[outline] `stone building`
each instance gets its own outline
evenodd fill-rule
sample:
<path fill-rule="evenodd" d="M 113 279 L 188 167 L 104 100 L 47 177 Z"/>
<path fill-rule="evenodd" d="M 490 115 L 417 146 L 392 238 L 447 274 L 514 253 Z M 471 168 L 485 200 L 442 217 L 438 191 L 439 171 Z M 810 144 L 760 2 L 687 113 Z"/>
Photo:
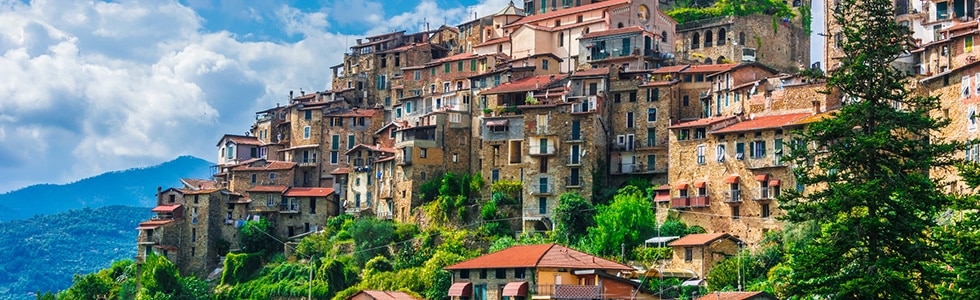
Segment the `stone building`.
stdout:
<path fill-rule="evenodd" d="M 379 209 L 387 213 L 392 207 L 378 206 L 380 197 L 384 168 L 378 169 L 376 161 L 388 158 L 394 158 L 396 149 L 360 144 L 344 153 L 351 161 L 348 173 L 347 189 L 346 189 L 348 201 L 344 202 L 343 207 L 346 213 L 357 215 L 383 215 L 378 213 Z M 385 205 L 394 204 L 386 201 Z M 385 188 L 389 189 L 393 186 L 389 185 Z M 387 215 L 391 215 L 390 211 Z"/>
<path fill-rule="evenodd" d="M 445 267 L 452 273 L 452 284 L 447 294 L 453 299 L 511 299 L 515 298 L 578 299 L 659 299 L 653 292 L 643 287 L 640 283 L 615 275 L 622 271 L 633 271 L 631 267 L 555 244 L 540 244 L 515 246 Z"/>
<path fill-rule="evenodd" d="M 714 264 L 728 257 L 734 256 L 742 246 L 742 241 L 726 233 L 715 233 L 713 234 L 690 234 L 683 237 L 670 243 L 669 246 L 673 248 L 673 256 L 669 266 L 673 268 L 691 270 L 695 272 L 702 281 Z"/>
<path fill-rule="evenodd" d="M 677 81 L 654 81 L 652 76 L 648 71 L 624 72 L 613 72 L 609 88 L 608 113 L 609 120 L 607 124 L 611 132 L 607 144 L 611 146 L 608 162 L 608 169 L 611 176 L 610 186 L 621 186 L 631 179 L 640 178 L 658 184 L 666 183 L 667 160 L 667 127 L 671 119 L 669 115 L 672 94 L 670 86 Z M 618 69 L 614 66 L 614 71 Z"/>
<path fill-rule="evenodd" d="M 980 131 L 978 131 L 978 119 L 977 111 L 980 98 L 980 62 L 973 62 L 940 74 L 920 79 L 918 88 L 920 93 L 930 96 L 938 97 L 941 109 L 931 112 L 933 117 L 950 120 L 950 124 L 939 133 L 939 137 L 948 140 L 967 142 L 980 138 Z M 950 183 L 944 187 L 947 191 L 959 194 L 969 194 L 974 193 L 959 176 L 958 172 L 954 169 L 945 170 L 941 169 L 932 169 L 931 174 L 937 178 L 943 178 Z M 971 142 L 967 148 L 962 150 L 962 158 L 969 163 L 980 163 L 980 145 Z"/>
<path fill-rule="evenodd" d="M 625 71 L 652 69 L 660 67 L 666 59 L 672 55 L 661 51 L 661 45 L 667 39 L 657 33 L 651 32 L 639 26 L 622 27 L 600 31 L 593 31 L 582 36 L 579 45 L 579 53 L 585 53 L 587 57 L 581 62 L 589 64 L 594 68 L 616 65 Z"/>
<path fill-rule="evenodd" d="M 917 73 L 926 77 L 946 72 L 980 60 L 980 47 L 974 47 L 974 40 L 980 41 L 980 26 L 976 19 L 964 22 L 954 22 L 952 26 L 937 30 L 936 40 L 922 45 L 918 48 L 913 50 L 912 54 L 920 67 Z"/>
<path fill-rule="evenodd" d="M 227 134 L 221 138 L 216 146 L 218 149 L 218 166 L 224 166 L 233 165 L 248 160 L 261 157 L 260 152 L 260 147 L 262 144 L 255 136 L 246 136 Z"/>
<path fill-rule="evenodd" d="M 774 25 L 773 16 L 757 14 L 745 16 L 730 16 L 689 22 L 677 25 L 676 30 L 677 38 L 675 48 L 680 63 L 726 64 L 733 63 L 756 62 L 787 72 L 792 72 L 801 66 L 809 66 L 809 36 L 797 20 L 783 20 Z"/>
<path fill-rule="evenodd" d="M 157 206 L 151 210 L 158 215 L 139 224 L 137 263 L 141 263 L 146 256 L 151 254 L 162 255 L 175 264 L 182 275 L 205 277 L 216 267 L 220 256 L 229 249 L 218 249 L 219 240 L 223 240 L 221 233 L 221 217 L 219 211 L 224 204 L 223 198 L 218 189 L 194 190 L 171 188 L 157 191 Z"/>

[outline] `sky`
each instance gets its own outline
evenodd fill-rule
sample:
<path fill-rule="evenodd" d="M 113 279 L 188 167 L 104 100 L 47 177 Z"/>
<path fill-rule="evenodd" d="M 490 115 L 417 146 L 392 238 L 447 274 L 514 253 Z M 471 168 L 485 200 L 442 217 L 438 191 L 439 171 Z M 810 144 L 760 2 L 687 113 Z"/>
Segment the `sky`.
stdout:
<path fill-rule="evenodd" d="M 38 183 L 66 183 L 110 171 L 158 164 L 187 154 L 215 161 L 217 140 L 225 133 L 244 134 L 253 122 L 256 112 L 287 102 L 289 91 L 321 91 L 329 87 L 330 66 L 342 62 L 343 53 L 360 37 L 401 30 L 416 31 L 445 24 L 455 26 L 476 16 L 484 16 L 502 9 L 509 0 L 332 0 L 308 1 L 264 0 L 122 0 L 118 1 L 38 0 L 0 0 L 0 193 Z"/>

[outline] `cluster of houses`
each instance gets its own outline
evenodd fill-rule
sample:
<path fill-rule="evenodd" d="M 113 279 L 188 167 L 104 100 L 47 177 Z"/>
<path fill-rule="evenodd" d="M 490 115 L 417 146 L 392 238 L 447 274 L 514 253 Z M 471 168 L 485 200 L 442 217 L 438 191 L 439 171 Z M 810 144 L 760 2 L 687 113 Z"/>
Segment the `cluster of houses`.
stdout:
<path fill-rule="evenodd" d="M 212 180 L 185 179 L 182 187 L 158 190 L 157 216 L 139 225 L 139 258 L 153 252 L 170 258 L 183 273 L 206 277 L 220 266 L 220 256 L 237 246 L 237 229 L 248 220 L 271 220 L 278 235 L 293 242 L 322 228 L 329 217 L 346 214 L 409 222 L 417 220 L 420 185 L 445 173 L 480 174 L 489 183 L 504 180 L 521 181 L 519 230 L 527 232 L 553 230 L 553 214 L 562 193 L 580 193 L 588 198 L 596 187 L 617 187 L 637 178 L 654 184 L 658 222 L 673 214 L 689 225 L 703 226 L 709 234 L 679 237 L 668 244 L 676 251 L 665 274 L 701 283 L 713 263 L 761 240 L 767 231 L 781 229 L 778 197 L 783 189 L 806 190 L 792 177 L 794 167 L 785 160 L 795 130 L 829 116 L 842 105 L 841 94 L 791 74 L 809 63 L 809 38 L 800 18 L 773 21 L 771 15 L 730 16 L 678 24 L 660 10 L 673 4 L 650 0 L 524 1 L 522 9 L 512 3 L 496 13 L 461 24 L 414 33 L 394 32 L 359 39 L 333 71 L 331 90 L 291 93 L 286 102 L 256 113 L 255 121 L 246 135 L 224 135 L 217 141 L 217 162 Z M 633 268 L 556 245 L 520 246 L 447 267 L 454 273 L 451 297 L 489 299 L 547 296 L 558 299 L 624 298 L 616 295 L 657 295 L 620 276 Z M 899 2 L 896 20 L 913 28 L 918 47 L 895 64 L 919 75 L 915 91 L 940 97 L 943 109 L 934 113 L 954 121 L 944 137 L 963 140 L 977 137 L 976 104 L 980 98 L 980 63 L 972 40 L 980 34 L 974 11 L 955 1 Z M 832 72 L 840 57 L 840 24 L 828 21 L 824 61 Z M 980 145 L 964 151 L 968 160 L 980 161 Z M 809 8 L 809 1 L 792 1 L 792 9 Z M 357 296 L 383 300 L 384 292 Z M 827 15 L 839 6 L 826 4 Z"/>

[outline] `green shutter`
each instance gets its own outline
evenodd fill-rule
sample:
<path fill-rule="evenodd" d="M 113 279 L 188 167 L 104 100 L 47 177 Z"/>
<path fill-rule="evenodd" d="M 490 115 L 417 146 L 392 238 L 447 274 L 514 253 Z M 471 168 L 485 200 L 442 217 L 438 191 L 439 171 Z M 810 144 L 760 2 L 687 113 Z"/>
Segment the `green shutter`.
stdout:
<path fill-rule="evenodd" d="M 470 62 L 470 71 L 476 71 L 477 61 L 476 59 L 471 59 Z"/>

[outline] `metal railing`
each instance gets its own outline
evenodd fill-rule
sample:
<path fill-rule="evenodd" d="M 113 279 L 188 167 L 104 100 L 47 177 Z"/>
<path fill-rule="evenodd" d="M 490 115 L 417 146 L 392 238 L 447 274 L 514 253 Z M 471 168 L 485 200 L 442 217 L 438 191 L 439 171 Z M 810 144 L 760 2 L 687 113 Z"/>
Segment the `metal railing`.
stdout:
<path fill-rule="evenodd" d="M 741 190 L 729 190 L 724 192 L 725 196 L 724 201 L 728 203 L 737 203 L 742 202 L 742 195 Z"/>
<path fill-rule="evenodd" d="M 529 151 L 531 155 L 555 155 L 555 147 L 553 143 L 549 143 L 544 145 L 540 144 L 532 144 Z"/>
<path fill-rule="evenodd" d="M 554 192 L 554 186 L 551 184 L 545 184 L 538 183 L 530 185 L 532 195 L 538 195 L 553 194 Z"/>
<path fill-rule="evenodd" d="M 600 299 L 602 298 L 600 286 L 596 285 L 570 285 L 560 284 L 554 285 L 538 284 L 540 285 L 532 286 L 533 290 L 529 291 L 529 294 L 540 296 L 549 296 L 553 299 Z"/>
<path fill-rule="evenodd" d="M 582 177 L 566 177 L 565 180 L 565 186 L 569 187 L 582 186 L 584 182 L 584 178 Z"/>

